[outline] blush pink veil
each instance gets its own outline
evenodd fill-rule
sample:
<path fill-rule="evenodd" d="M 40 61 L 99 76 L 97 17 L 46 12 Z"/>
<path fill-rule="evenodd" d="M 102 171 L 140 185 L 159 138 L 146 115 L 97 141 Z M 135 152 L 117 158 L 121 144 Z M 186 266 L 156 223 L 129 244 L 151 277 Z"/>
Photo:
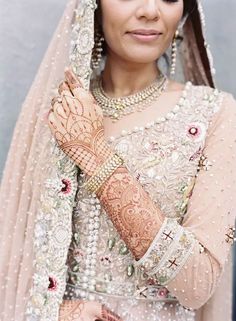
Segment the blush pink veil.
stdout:
<path fill-rule="evenodd" d="M 65 10 L 48 48 L 29 92 L 24 102 L 16 124 L 2 179 L 0 193 L 0 321 L 57 321 L 59 305 L 62 301 L 65 289 L 67 268 L 66 263 L 67 254 L 71 238 L 71 222 L 75 196 L 77 189 L 77 179 L 78 169 L 57 147 L 51 135 L 46 119 L 52 97 L 56 96 L 59 83 L 64 79 L 64 68 L 70 64 L 88 90 L 92 73 L 90 66 L 94 40 L 94 11 L 96 7 L 96 0 L 70 0 L 67 4 Z M 191 80 L 194 84 L 214 86 L 212 60 L 209 47 L 206 43 L 204 31 L 204 14 L 199 0 L 198 4 L 184 22 L 182 26 L 180 53 L 182 72 L 186 81 Z M 232 283 L 231 277 L 232 270 L 230 258 L 217 290 L 207 304 L 198 311 L 198 320 L 205 321 L 231 321 Z"/>

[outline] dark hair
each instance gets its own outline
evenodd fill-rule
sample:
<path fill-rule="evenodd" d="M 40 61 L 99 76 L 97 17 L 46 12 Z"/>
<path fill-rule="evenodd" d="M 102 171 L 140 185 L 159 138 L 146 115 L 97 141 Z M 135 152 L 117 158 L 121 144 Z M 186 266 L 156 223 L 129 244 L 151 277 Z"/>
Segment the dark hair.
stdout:
<path fill-rule="evenodd" d="M 183 17 L 187 16 L 185 15 L 190 15 L 191 13 L 194 9 L 197 4 L 197 0 L 184 0 L 183 3 L 184 1 L 184 6 Z"/>

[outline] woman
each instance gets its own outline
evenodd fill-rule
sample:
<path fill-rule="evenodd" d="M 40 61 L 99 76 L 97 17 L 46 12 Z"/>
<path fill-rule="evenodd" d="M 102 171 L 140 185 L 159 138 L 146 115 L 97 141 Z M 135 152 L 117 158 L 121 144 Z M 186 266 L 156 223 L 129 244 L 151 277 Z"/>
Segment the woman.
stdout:
<path fill-rule="evenodd" d="M 37 115 L 37 104 L 29 104 L 32 96 L 34 102 L 40 90 L 39 103 L 45 106 L 38 111 L 37 119 L 44 117 L 44 126 L 40 126 L 33 117 L 30 122 L 35 132 L 30 150 L 25 147 L 18 160 L 8 157 L 7 168 L 23 168 L 26 174 L 22 177 L 21 172 L 14 173 L 23 196 L 5 185 L 2 194 L 14 197 L 14 203 L 4 202 L 5 211 L 10 213 L 8 221 L 3 224 L 4 255 L 2 261 L 9 263 L 1 266 L 3 297 L 1 301 L 4 320 L 24 320 L 25 306 L 30 320 L 211 320 L 230 319 L 230 308 L 226 298 L 230 281 L 225 279 L 224 268 L 230 266 L 228 259 L 233 238 L 235 217 L 233 195 L 236 189 L 233 161 L 235 154 L 235 102 L 231 95 L 203 85 L 213 85 L 209 61 L 200 27 L 199 8 L 196 1 L 144 1 L 100 0 L 96 12 L 93 1 L 71 2 L 46 57 L 31 93 L 27 107 Z M 177 30 L 183 26 L 184 62 L 185 77 L 193 82 L 184 84 L 174 81 L 163 75 L 157 62 L 172 43 L 171 74 L 175 71 Z M 73 28 L 70 59 L 72 67 L 65 72 L 65 79 L 49 93 L 50 84 L 58 84 L 66 58 L 68 26 L 77 7 Z M 50 150 L 45 128 L 48 124 L 56 142 Z M 13 231 L 13 239 L 9 232 L 14 220 L 13 208 L 28 215 L 18 215 Z M 53 96 L 52 107 L 47 116 L 47 99 Z M 101 53 L 106 57 L 104 69 L 100 72 Z M 31 250 L 32 236 L 34 240 L 34 268 L 32 264 Z M 26 112 L 20 119 L 21 124 L 29 122 Z M 11 179 L 10 173 L 5 172 L 5 179 Z M 95 24 L 94 47 L 92 32 Z M 31 280 L 30 302 L 28 291 Z M 192 48 L 185 47 L 191 41 Z M 91 61 L 94 73 L 90 73 Z M 30 130 L 26 127 L 25 138 Z M 53 66 L 48 70 L 49 62 Z M 90 84 L 90 93 L 86 92 Z"/>

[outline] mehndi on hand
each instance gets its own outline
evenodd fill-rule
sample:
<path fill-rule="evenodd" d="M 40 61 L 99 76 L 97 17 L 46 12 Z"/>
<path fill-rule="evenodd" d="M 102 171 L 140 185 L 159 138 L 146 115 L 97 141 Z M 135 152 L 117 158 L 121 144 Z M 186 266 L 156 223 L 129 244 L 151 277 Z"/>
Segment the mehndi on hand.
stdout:
<path fill-rule="evenodd" d="M 96 168 L 102 164 L 112 153 L 105 139 L 104 133 L 103 118 L 102 110 L 97 104 L 92 95 L 82 87 L 81 83 L 70 69 L 65 71 L 65 76 L 66 80 L 60 84 L 58 91 L 60 95 L 52 99 L 52 107 L 48 115 L 48 123 L 51 131 L 61 149 L 82 169 L 86 174 L 90 176 L 95 172 Z"/>

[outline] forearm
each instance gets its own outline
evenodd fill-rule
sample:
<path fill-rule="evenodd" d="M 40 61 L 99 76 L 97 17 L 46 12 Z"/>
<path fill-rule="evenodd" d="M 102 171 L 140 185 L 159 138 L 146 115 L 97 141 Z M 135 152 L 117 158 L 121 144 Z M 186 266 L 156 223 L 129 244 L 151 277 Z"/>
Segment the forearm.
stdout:
<path fill-rule="evenodd" d="M 161 244 L 161 248 L 166 254 L 169 253 L 169 244 L 164 243 L 169 237 L 177 240 L 175 235 L 180 234 L 180 240 L 176 243 L 175 250 L 172 249 L 172 255 L 166 261 L 165 270 L 167 273 L 167 277 L 163 276 L 161 271 L 154 274 L 158 282 L 164 281 L 168 288 L 180 301 L 185 306 L 191 308 L 198 308 L 204 304 L 210 297 L 215 287 L 220 274 L 220 268 L 218 263 L 211 255 L 195 238 L 189 230 L 181 226 L 183 233 L 178 230 L 177 221 L 173 226 L 164 220 L 164 216 L 154 203 L 138 181 L 130 174 L 126 167 L 119 167 L 106 182 L 97 194 L 102 205 L 111 219 L 115 227 L 137 260 L 143 258 L 145 252 L 151 259 L 155 270 L 156 252 L 161 258 L 162 254 L 154 245 L 153 252 L 148 253 L 154 244 L 158 244 L 155 239 L 159 235 Z M 176 257 L 176 262 L 172 257 Z M 194 287 L 189 287 L 190 283 Z M 162 236 L 164 236 L 164 242 Z"/>
<path fill-rule="evenodd" d="M 111 219 L 116 229 L 135 257 L 136 259 L 140 259 L 145 253 L 158 232 L 162 224 L 163 216 L 160 210 L 156 207 L 146 191 L 143 188 L 139 182 L 131 175 L 126 167 L 120 166 L 111 176 L 101 188 L 98 192 L 97 195 L 102 205 Z"/>

